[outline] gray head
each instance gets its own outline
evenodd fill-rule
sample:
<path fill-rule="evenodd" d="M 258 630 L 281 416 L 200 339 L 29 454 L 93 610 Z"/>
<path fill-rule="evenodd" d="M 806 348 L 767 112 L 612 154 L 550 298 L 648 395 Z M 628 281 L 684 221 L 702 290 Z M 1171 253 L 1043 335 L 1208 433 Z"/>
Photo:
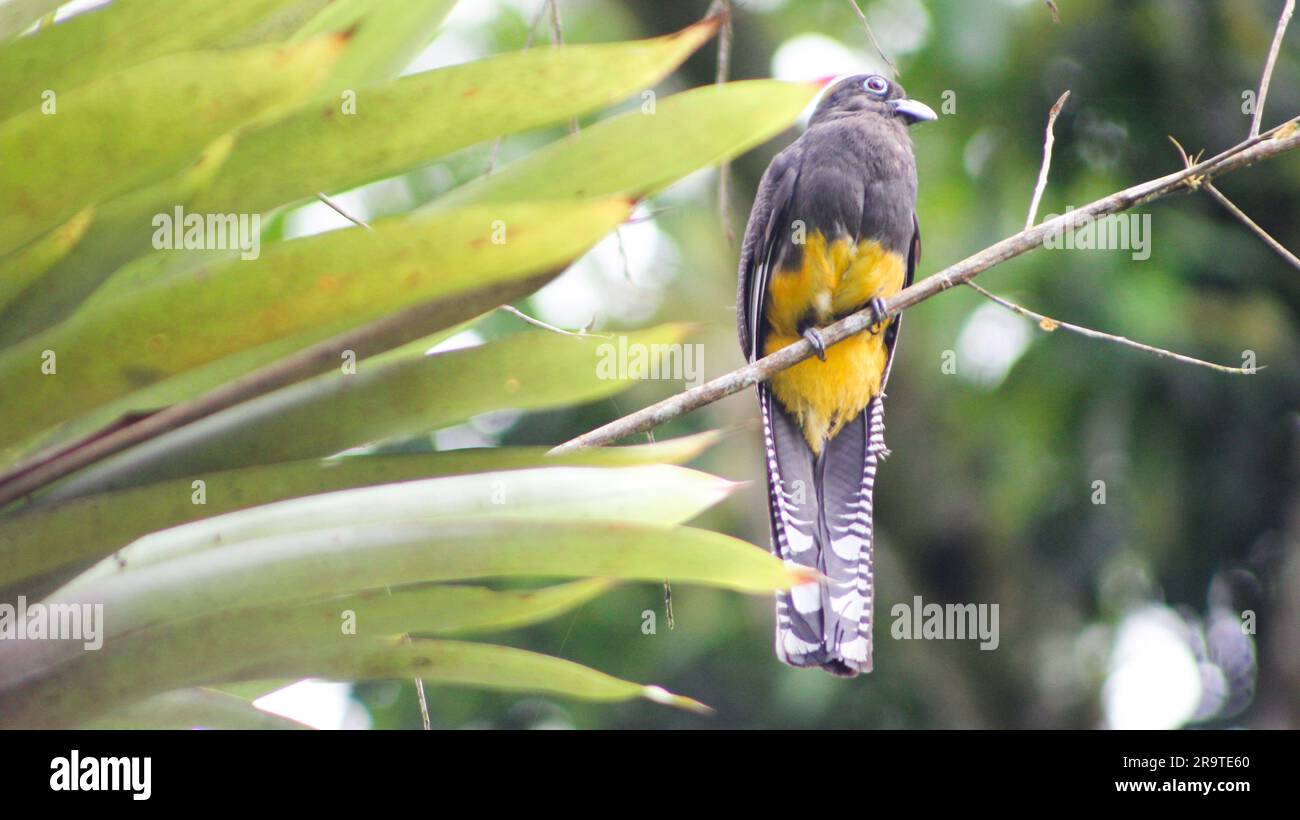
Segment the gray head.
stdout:
<path fill-rule="evenodd" d="M 897 120 L 906 125 L 937 119 L 935 112 L 923 103 L 908 98 L 902 86 L 880 75 L 854 75 L 838 82 L 826 92 L 810 120 L 812 125 L 827 121 L 870 113 L 892 120 Z"/>

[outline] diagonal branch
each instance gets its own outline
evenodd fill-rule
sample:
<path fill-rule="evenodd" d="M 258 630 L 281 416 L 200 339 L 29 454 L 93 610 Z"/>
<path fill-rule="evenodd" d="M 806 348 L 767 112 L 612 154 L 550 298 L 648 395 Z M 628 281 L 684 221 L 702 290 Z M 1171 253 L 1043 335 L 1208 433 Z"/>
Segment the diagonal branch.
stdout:
<path fill-rule="evenodd" d="M 1207 180 L 1205 181 L 1196 181 L 1195 185 L 1201 188 L 1268 245 L 1273 250 L 1285 260 L 1294 267 L 1300 269 L 1300 260 L 1278 241 L 1269 234 Z M 1192 165 L 1193 161 L 1178 140 L 1170 136 L 1169 138 L 1176 148 L 1186 166 Z"/>
<path fill-rule="evenodd" d="M 885 317 L 893 316 L 939 293 L 969 281 L 983 271 L 1043 245 L 1048 236 L 1058 235 L 1091 219 L 1125 211 L 1181 191 L 1194 190 L 1196 181 L 1232 172 L 1300 147 L 1300 128 L 1292 127 L 1300 116 L 1253 137 L 1191 167 L 1127 188 L 1002 240 L 918 282 L 885 300 Z M 676 417 L 757 384 L 811 356 L 814 350 L 808 340 L 802 340 L 748 365 L 614 421 L 551 449 L 552 455 L 612 443 L 627 436 L 652 429 Z M 828 346 L 871 327 L 879 321 L 868 307 L 821 330 L 824 341 Z"/>
<path fill-rule="evenodd" d="M 967 281 L 965 284 L 993 302 L 1017 314 L 1035 321 L 1042 330 L 1049 332 L 1062 329 L 1087 337 L 1115 343 L 1163 357 L 1233 375 L 1252 375 L 1260 368 L 1237 368 L 1214 363 L 1181 354 L 1168 350 L 1059 320 L 1035 312 L 995 294 L 985 289 L 972 281 Z"/>
<path fill-rule="evenodd" d="M 887 55 L 882 49 L 873 32 L 867 20 L 865 15 L 858 4 L 857 0 L 848 0 L 851 6 L 857 15 L 873 46 L 880 57 L 890 68 L 895 79 L 901 79 L 901 74 L 896 65 Z"/>

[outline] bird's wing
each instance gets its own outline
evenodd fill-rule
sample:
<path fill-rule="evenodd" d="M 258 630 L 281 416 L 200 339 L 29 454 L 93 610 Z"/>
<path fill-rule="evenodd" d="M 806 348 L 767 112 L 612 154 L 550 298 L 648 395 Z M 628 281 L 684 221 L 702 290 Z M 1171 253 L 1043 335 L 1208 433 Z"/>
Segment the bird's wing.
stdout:
<path fill-rule="evenodd" d="M 749 361 L 758 359 L 761 348 L 762 320 L 767 281 L 789 221 L 789 213 L 799 174 L 798 147 L 793 145 L 774 158 L 760 182 L 742 244 L 739 268 L 737 303 L 737 322 L 742 350 Z"/>

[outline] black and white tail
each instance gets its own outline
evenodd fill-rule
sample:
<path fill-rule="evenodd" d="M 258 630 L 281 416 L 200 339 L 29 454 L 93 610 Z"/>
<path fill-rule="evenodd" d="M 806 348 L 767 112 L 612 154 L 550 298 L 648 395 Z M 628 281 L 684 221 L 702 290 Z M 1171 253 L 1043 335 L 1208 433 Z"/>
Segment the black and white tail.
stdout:
<path fill-rule="evenodd" d="M 776 653 L 783 662 L 798 667 L 820 666 L 833 674 L 850 677 L 872 670 L 873 552 L 872 489 L 879 460 L 885 452 L 882 396 L 873 397 L 867 408 L 824 445 L 821 455 L 815 457 L 797 425 L 763 383 L 759 389 L 765 444 L 773 551 L 786 562 L 816 569 L 828 582 L 804 584 L 776 595 Z"/>

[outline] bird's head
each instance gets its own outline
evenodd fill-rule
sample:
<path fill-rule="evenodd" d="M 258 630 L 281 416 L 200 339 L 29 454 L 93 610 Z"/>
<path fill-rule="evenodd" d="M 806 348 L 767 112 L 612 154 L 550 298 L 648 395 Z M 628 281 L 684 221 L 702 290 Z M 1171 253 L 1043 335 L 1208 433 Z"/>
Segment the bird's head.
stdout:
<path fill-rule="evenodd" d="M 928 106 L 916 100 L 908 99 L 901 85 L 877 74 L 850 76 L 838 82 L 826 92 L 813 115 L 810 123 L 815 124 L 824 121 L 868 113 L 899 120 L 905 125 L 937 119 L 937 114 Z"/>

